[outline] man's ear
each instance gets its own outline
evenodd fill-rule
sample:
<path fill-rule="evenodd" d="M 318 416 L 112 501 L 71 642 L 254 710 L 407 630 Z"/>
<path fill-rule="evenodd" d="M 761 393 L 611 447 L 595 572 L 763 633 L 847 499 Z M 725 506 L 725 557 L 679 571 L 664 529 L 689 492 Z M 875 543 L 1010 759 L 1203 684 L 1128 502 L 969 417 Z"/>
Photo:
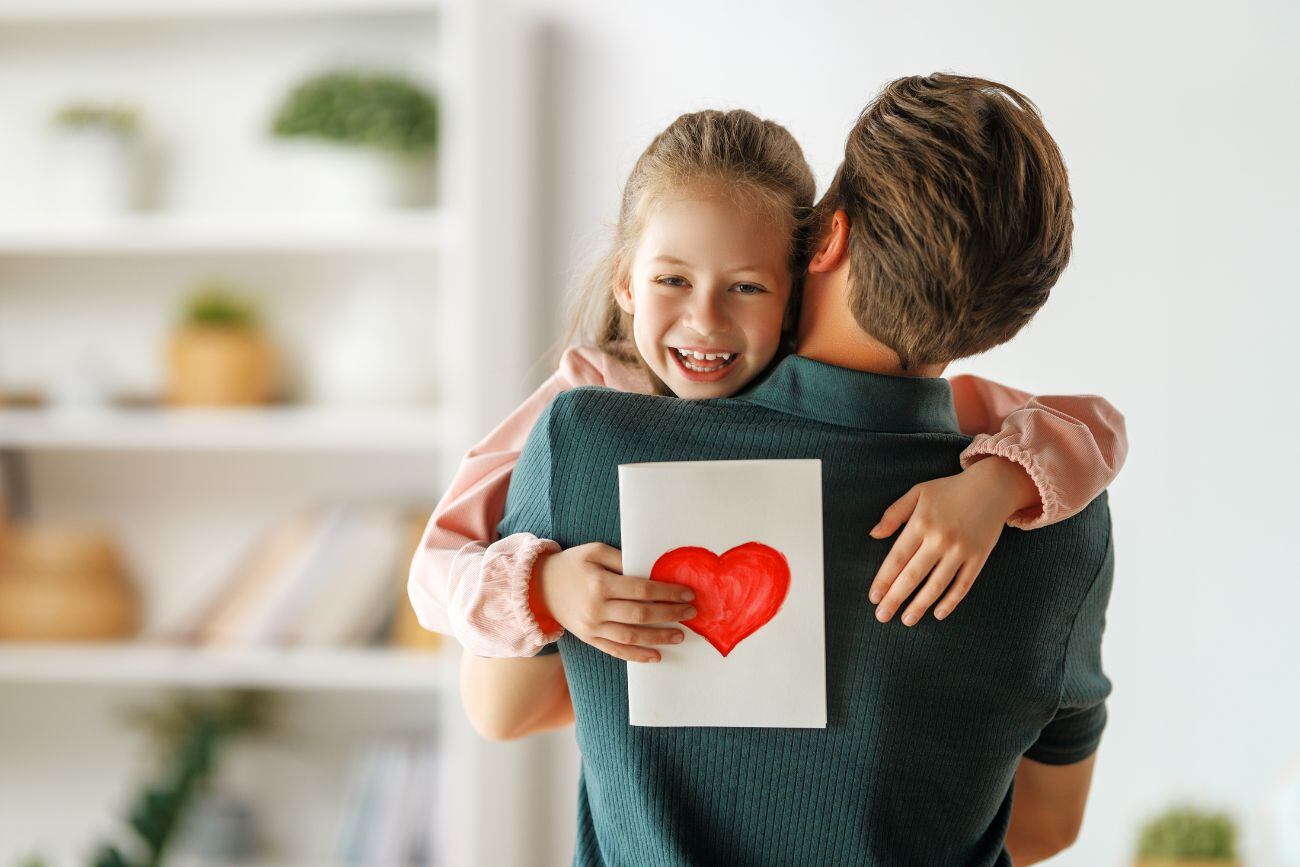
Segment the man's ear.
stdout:
<path fill-rule="evenodd" d="M 827 273 L 837 270 L 847 257 L 850 226 L 849 218 L 844 210 L 836 210 L 833 215 L 826 230 L 825 229 L 817 242 L 815 251 L 807 269 L 811 273 Z"/>

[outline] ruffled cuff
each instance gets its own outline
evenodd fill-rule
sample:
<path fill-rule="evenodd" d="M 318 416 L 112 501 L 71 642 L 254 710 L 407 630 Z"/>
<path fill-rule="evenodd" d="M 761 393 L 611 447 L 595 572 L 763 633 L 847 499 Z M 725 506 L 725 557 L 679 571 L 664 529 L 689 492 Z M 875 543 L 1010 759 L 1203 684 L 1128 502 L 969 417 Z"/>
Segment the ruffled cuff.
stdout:
<path fill-rule="evenodd" d="M 534 656 L 545 645 L 558 640 L 564 630 L 543 631 L 529 605 L 529 588 L 537 558 L 562 550 L 556 542 L 520 532 L 495 543 L 484 553 L 478 586 L 452 618 L 455 635 L 465 649 L 476 655 L 493 658 Z"/>
<path fill-rule="evenodd" d="M 1060 492 L 1052 483 L 1032 452 L 1026 449 L 1016 441 L 1018 434 L 1010 431 L 1000 431 L 994 434 L 977 434 L 971 444 L 960 454 L 960 463 L 963 470 L 988 457 L 996 456 L 1005 458 L 1023 467 L 1038 490 L 1041 504 L 1020 510 L 1008 518 L 1006 525 L 1024 530 L 1039 529 L 1061 520 L 1065 515 L 1065 504 Z"/>

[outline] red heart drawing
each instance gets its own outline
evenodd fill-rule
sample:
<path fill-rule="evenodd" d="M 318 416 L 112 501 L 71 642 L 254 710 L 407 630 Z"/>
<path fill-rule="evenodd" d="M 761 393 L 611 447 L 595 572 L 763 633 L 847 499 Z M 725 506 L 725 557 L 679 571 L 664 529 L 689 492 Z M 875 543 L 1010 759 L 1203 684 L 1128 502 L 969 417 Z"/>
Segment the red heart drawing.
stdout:
<path fill-rule="evenodd" d="M 707 640 L 725 657 L 743 640 L 771 620 L 784 602 L 790 583 L 790 570 L 785 556 L 775 549 L 757 542 L 749 542 L 728 550 L 720 557 L 707 549 L 699 547 L 681 547 L 668 551 L 657 560 L 651 571 L 650 579 L 686 585 L 694 591 L 697 615 L 683 624 Z"/>

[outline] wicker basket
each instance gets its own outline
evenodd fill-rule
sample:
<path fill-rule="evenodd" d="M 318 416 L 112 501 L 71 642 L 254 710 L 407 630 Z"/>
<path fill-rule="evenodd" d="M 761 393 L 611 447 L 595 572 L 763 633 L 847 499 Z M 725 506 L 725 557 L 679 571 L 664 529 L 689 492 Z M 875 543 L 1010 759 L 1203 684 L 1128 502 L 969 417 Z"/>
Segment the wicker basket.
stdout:
<path fill-rule="evenodd" d="M 107 535 L 64 528 L 40 527 L 15 527 L 9 532 L 0 566 L 0 640 L 47 641 L 108 640 L 126 638 L 135 632 L 139 619 L 137 596 L 123 569 L 115 544 Z"/>

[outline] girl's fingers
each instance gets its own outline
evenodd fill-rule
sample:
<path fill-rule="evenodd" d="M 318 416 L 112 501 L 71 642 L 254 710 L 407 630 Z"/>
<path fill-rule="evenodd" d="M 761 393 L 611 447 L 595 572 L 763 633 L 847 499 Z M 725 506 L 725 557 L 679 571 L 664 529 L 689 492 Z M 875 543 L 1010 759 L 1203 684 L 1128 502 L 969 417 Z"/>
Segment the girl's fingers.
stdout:
<path fill-rule="evenodd" d="M 887 508 L 879 522 L 869 533 L 872 537 L 880 539 L 886 538 L 891 535 L 903 524 L 908 520 L 914 511 L 919 499 L 920 491 L 919 486 L 915 486 L 902 497 L 897 500 Z"/>
<path fill-rule="evenodd" d="M 969 560 L 962 566 L 948 591 L 935 610 L 935 617 L 940 620 L 948 616 L 965 597 L 969 591 L 987 559 L 987 555 L 978 561 Z"/>
<path fill-rule="evenodd" d="M 617 622 L 607 621 L 597 625 L 593 632 L 593 636 L 602 638 L 613 643 L 638 647 L 642 650 L 647 650 L 649 645 L 662 644 L 680 644 L 684 637 L 682 630 L 671 628 L 639 627 Z"/>
<path fill-rule="evenodd" d="M 622 563 L 621 550 L 601 543 L 593 543 L 589 545 L 591 550 L 585 559 L 590 562 L 602 567 L 607 570 L 621 575 L 623 570 Z"/>
<path fill-rule="evenodd" d="M 914 555 L 894 582 L 885 596 L 877 606 L 876 617 L 879 622 L 887 622 L 898 608 L 924 579 L 939 560 L 940 550 L 937 544 L 925 544 Z"/>
<path fill-rule="evenodd" d="M 930 574 L 928 579 L 904 612 L 901 619 L 905 626 L 911 627 L 922 619 L 929 608 L 952 582 L 955 574 L 964 561 L 961 557 L 950 553 L 943 558 Z"/>
<path fill-rule="evenodd" d="M 889 553 L 878 570 L 870 586 L 868 597 L 873 604 L 877 604 L 883 599 L 898 575 L 921 546 L 924 541 L 923 533 L 913 532 L 909 527 L 894 543 Z"/>
<path fill-rule="evenodd" d="M 611 573 L 606 576 L 606 585 L 608 592 L 608 598 L 650 602 L 688 602 L 694 599 L 694 593 L 684 585 L 657 581 Z"/>
<path fill-rule="evenodd" d="M 689 604 L 657 602 L 643 603 L 618 600 L 606 602 L 604 608 L 604 618 L 610 621 L 626 624 L 649 624 L 668 623 L 690 619 L 696 616 L 696 609 Z"/>
<path fill-rule="evenodd" d="M 648 663 L 655 663 L 660 661 L 660 654 L 656 651 L 641 647 L 626 645 L 598 637 L 592 637 L 588 643 L 600 650 L 610 655 L 629 662 Z"/>

